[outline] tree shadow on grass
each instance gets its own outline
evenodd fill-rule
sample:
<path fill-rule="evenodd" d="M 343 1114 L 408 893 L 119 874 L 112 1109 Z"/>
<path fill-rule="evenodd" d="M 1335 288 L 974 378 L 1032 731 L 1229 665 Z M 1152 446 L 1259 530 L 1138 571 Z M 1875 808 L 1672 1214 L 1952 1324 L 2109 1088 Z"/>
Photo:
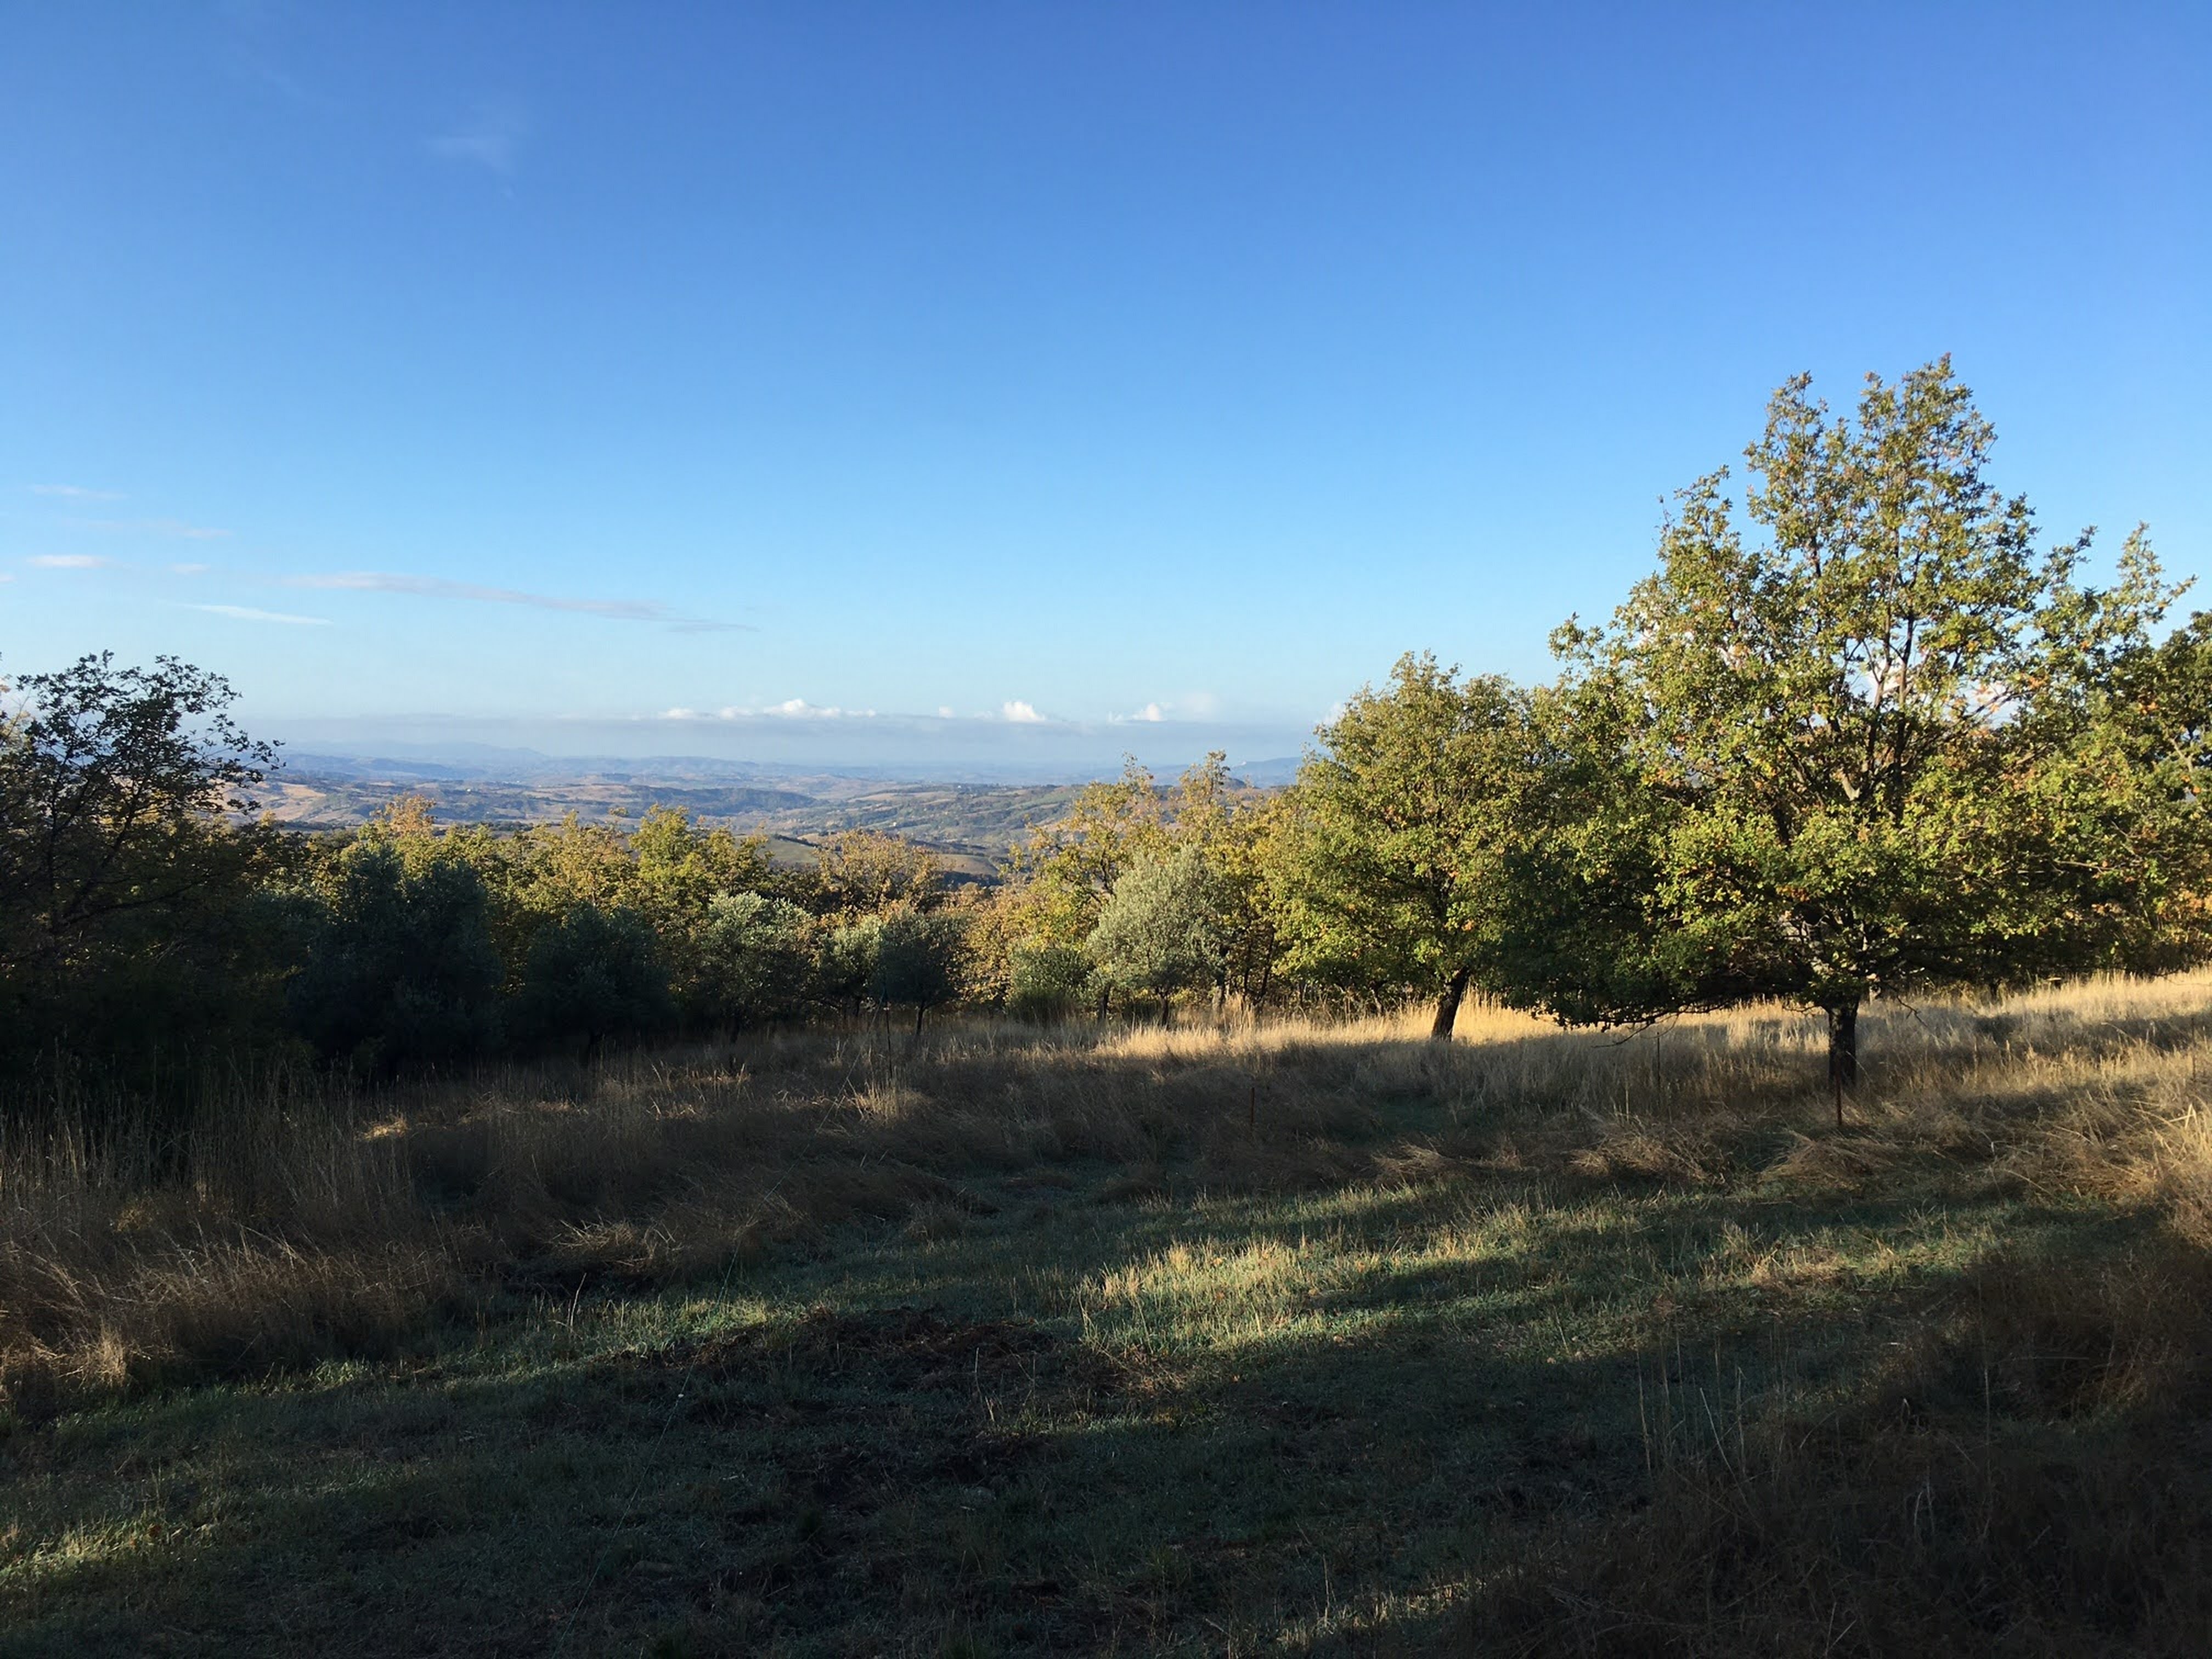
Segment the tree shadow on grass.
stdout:
<path fill-rule="evenodd" d="M 573 1352 L 459 1345 L 441 1358 L 263 1387 L 191 1390 L 16 1433 L 7 1444 L 15 1515 L 3 1585 L 11 1651 L 450 1653 L 1421 1651 L 1480 1640 L 1463 1607 L 1477 1564 L 1540 1550 L 1560 1529 L 1633 1517 L 1653 1497 L 1651 1420 L 1658 1393 L 1739 1413 L 1778 1388 L 1866 1385 L 1901 1322 L 1977 1265 L 1969 1255 L 1847 1308 L 1809 1300 L 1741 1307 L 1722 1292 L 1655 1315 L 1660 1277 L 1687 1284 L 1751 1230 L 1776 1249 L 1845 1229 L 1905 1234 L 1927 1218 L 1883 1202 L 1791 1206 L 1698 1192 L 1658 1196 L 1636 1228 L 1568 1208 L 1532 1261 L 1401 1262 L 1328 1286 L 1281 1322 L 1207 1327 L 1202 1307 L 1152 1340 L 1110 1310 L 1010 1317 L 988 1272 L 1052 1255 L 1075 1282 L 1095 1283 L 1190 1237 L 1238 1249 L 1290 1249 L 1310 1225 L 1253 1200 L 1185 1217 L 1169 1206 L 1107 1206 L 1082 1231 L 1022 1226 L 930 1251 L 891 1299 L 880 1239 L 807 1273 L 759 1272 L 743 1288 L 779 1310 L 765 1322 L 687 1335 L 595 1297 Z M 2013 1245 L 2077 1264 L 2124 1255 L 2142 1224 L 2095 1212 L 2012 1206 L 2002 1218 Z M 1465 1195 L 1445 1186 L 1364 1194 L 1338 1243 L 1418 1237 Z"/>
<path fill-rule="evenodd" d="M 1729 1423 L 1794 1411 L 1839 1423 L 1913 1391 L 1951 1432 L 1973 1379 L 1947 1358 L 1927 1387 L 1899 1357 L 2002 1256 L 2094 1281 L 2109 1263 L 2162 1259 L 2150 1218 L 1888 1176 L 1912 1193 L 1776 1192 L 1708 1179 L 1612 1179 L 1407 1152 L 1541 1119 L 1542 1102 L 1498 1104 L 1486 1091 L 1498 1055 L 1379 1041 L 1337 1043 L 1271 1095 L 1265 1070 L 1233 1056 L 1045 1059 L 1028 1085 L 1066 1091 L 1075 1135 L 994 1154 L 988 1112 L 938 1139 L 926 1111 L 1007 1087 L 1004 1063 L 946 1066 L 917 1107 L 887 1091 L 880 1114 L 844 1113 L 823 1131 L 860 1178 L 804 1246 L 734 1276 L 619 1279 L 599 1262 L 516 1273 L 483 1328 L 450 1332 L 416 1356 L 143 1397 L 0 1441 L 10 1496 L 0 1565 L 0 1650 L 293 1654 L 1413 1651 L 1490 1642 L 1467 1608 L 1498 1610 L 1497 1583 L 1527 1583 L 1562 1540 L 1663 1510 L 1682 1423 L 1727 1451 Z M 2101 1327 L 2055 1307 L 2021 1352 L 2094 1370 Z M 1516 1650 L 1549 1651 L 1544 1617 L 1516 1602 L 1498 1615 Z M 894 1231 L 921 1198 L 948 1206 L 941 1236 Z M 2092 1417 L 2027 1391 L 2021 1422 Z M 1540 1054 L 1588 1052 L 1588 1037 L 1534 1033 Z M 2154 1416 L 2115 1393 L 2100 1423 Z"/>

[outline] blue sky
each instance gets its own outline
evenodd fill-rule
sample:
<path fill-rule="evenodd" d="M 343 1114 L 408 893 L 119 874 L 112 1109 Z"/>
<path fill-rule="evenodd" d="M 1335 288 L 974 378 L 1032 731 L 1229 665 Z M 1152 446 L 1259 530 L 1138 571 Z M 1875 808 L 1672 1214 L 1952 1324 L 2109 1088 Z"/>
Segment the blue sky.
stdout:
<path fill-rule="evenodd" d="M 14 5 L 0 14 L 0 671 L 54 665 L 85 649 L 177 653 L 229 675 L 249 725 L 316 748 L 466 738 L 569 750 L 795 759 L 1092 763 L 1127 748 L 1169 764 L 1221 742 L 1241 759 L 1294 752 L 1316 719 L 1406 648 L 1530 678 L 1559 620 L 1607 611 L 1650 562 L 1662 495 L 1741 452 L 1774 384 L 1802 368 L 1834 399 L 1948 350 L 1999 428 L 2000 481 L 2029 494 L 2051 537 L 2146 520 L 2172 568 L 2205 571 L 2212 524 L 2212 6 L 644 5 Z"/>

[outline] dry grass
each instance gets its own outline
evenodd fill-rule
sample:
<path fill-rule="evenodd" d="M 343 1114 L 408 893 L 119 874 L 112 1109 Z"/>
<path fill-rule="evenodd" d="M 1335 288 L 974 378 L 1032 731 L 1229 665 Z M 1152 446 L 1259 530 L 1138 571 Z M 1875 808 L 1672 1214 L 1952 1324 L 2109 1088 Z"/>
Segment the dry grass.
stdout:
<path fill-rule="evenodd" d="M 203 1114 L 185 1149 L 118 1130 L 91 1105 L 74 1121 L 13 1132 L 0 1148 L 0 1383 L 20 1413 L 179 1376 L 257 1374 L 330 1356 L 390 1352 L 433 1317 L 501 1289 L 569 1290 L 586 1280 L 650 1285 L 695 1277 L 861 1217 L 902 1220 L 916 1241 L 956 1237 L 976 1198 L 961 1177 L 1089 1164 L 1114 1170 L 1113 1194 L 1284 1191 L 1360 1179 L 1406 1182 L 1462 1169 L 1549 1172 L 1583 1181 L 1699 1185 L 1756 1177 L 1778 1191 L 1868 1188 L 1915 1160 L 1972 1166 L 1986 1182 L 2155 1209 L 2180 1238 L 2212 1243 L 2212 1135 L 2199 1075 L 2212 1076 L 2212 979 L 2078 983 L 2003 1002 L 1878 1010 L 1866 1024 L 1869 1082 L 1844 1133 L 1825 1126 L 1817 1021 L 1778 1007 L 1683 1020 L 1629 1038 L 1564 1031 L 1504 1010 L 1470 1008 L 1451 1046 L 1420 1042 L 1419 1017 L 1338 1024 L 1291 1020 L 1048 1031 L 984 1023 L 950 1029 L 917 1052 L 870 1034 L 779 1036 L 726 1050 L 617 1059 L 593 1073 L 509 1073 L 362 1101 L 275 1085 Z M 1391 1106 L 1414 1098 L 1443 1107 L 1443 1133 L 1394 1133 Z"/>
<path fill-rule="evenodd" d="M 1655 1353 L 1640 1393 L 1650 1476 L 1648 1507 L 1575 1519 L 1502 1550 L 1478 1568 L 1463 1613 L 1482 1650 L 1523 1654 L 1792 1656 L 1974 1652 L 2029 1655 L 2196 1655 L 2212 1626 L 2204 1416 L 2212 1397 L 2212 1261 L 2168 1236 L 2117 1262 L 2025 1261 L 2000 1255 L 1975 1269 L 1895 1352 L 1883 1385 L 1836 1404 L 1777 1390 L 1747 1404 L 1741 1376 Z"/>
<path fill-rule="evenodd" d="M 1421 1021 L 1236 1021 L 1164 1029 L 951 1025 L 926 1043 L 824 1032 L 345 1097 L 281 1076 L 234 1091 L 180 1138 L 86 1108 L 0 1146 L 0 1378 L 16 1419 L 53 1426 L 0 1435 L 16 1484 L 0 1535 L 0 1608 L 52 1647 L 199 1622 L 199 1651 L 290 1651 L 308 1629 L 356 1652 L 511 1650 L 462 1632 L 476 1603 L 577 1622 L 576 1650 L 790 1653 L 1087 1650 L 1587 1653 L 2195 1652 L 2212 1620 L 2211 975 L 2075 984 L 2003 1002 L 1878 1009 L 1863 1024 L 1869 1082 L 1840 1132 L 1822 1090 L 1820 1023 L 1777 1007 L 1682 1021 L 1624 1041 L 1472 1008 L 1450 1046 L 1425 1042 Z M 380 1626 L 331 1613 L 316 1584 L 359 1562 Z M 270 1611 L 248 1640 L 232 1599 L 248 1583 Z"/>

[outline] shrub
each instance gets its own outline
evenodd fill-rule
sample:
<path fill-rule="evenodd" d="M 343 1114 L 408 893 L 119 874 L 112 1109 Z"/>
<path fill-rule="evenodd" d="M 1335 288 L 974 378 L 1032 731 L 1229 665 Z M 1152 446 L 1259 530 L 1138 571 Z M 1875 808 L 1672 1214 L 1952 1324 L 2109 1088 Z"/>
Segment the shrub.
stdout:
<path fill-rule="evenodd" d="M 810 917 L 791 902 L 750 892 L 718 894 L 709 903 L 708 921 L 701 937 L 692 1015 L 711 1025 L 734 1030 L 751 1029 L 797 1017 L 804 1009 L 814 962 Z"/>
<path fill-rule="evenodd" d="M 497 1042 L 501 965 L 490 941 L 484 884 L 472 869 L 453 861 L 430 862 L 411 874 L 390 846 L 364 842 L 349 848 L 337 860 L 331 889 L 312 903 L 306 964 L 290 988 L 289 1001 L 296 1026 L 326 1059 L 353 1060 L 385 1075 L 410 1065 L 461 1059 L 487 1052 Z"/>
<path fill-rule="evenodd" d="M 640 1037 L 670 1024 L 675 1013 L 665 967 L 651 924 L 635 911 L 577 903 L 532 941 L 515 1000 L 514 1021 L 520 1036 L 532 1046 L 549 1048 L 577 1043 L 584 1059 L 592 1059 L 605 1039 Z"/>
<path fill-rule="evenodd" d="M 945 912 L 927 913 L 902 905 L 883 918 L 877 938 L 874 962 L 869 981 L 870 995 L 882 1007 L 911 1006 L 915 1012 L 915 1032 L 919 1036 L 927 1009 L 951 1000 L 957 989 L 957 967 L 961 948 L 961 927 L 955 915 Z"/>
<path fill-rule="evenodd" d="M 1018 1018 L 1042 1023 L 1066 1018 L 1086 1005 L 1093 992 L 1095 977 L 1091 963 L 1080 949 L 1063 945 L 1034 943 L 1018 946 L 1011 957 L 1007 1007 Z"/>

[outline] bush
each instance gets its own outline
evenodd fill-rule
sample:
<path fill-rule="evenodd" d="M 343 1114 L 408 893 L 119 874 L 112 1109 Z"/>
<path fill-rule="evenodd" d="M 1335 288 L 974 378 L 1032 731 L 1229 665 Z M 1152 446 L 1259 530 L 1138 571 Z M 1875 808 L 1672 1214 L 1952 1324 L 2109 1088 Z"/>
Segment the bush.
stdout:
<path fill-rule="evenodd" d="M 635 911 L 580 903 L 571 906 L 558 922 L 543 929 L 531 945 L 515 1000 L 514 1024 L 524 1042 L 546 1049 L 576 1043 L 587 1060 L 609 1037 L 635 1039 L 671 1024 L 675 1012 L 658 939 L 649 922 Z"/>
<path fill-rule="evenodd" d="M 486 890 L 474 870 L 456 862 L 431 862 L 411 875 L 390 846 L 364 842 L 350 848 L 336 861 L 333 887 L 312 904 L 306 965 L 290 988 L 289 1001 L 296 1027 L 325 1059 L 352 1060 L 385 1075 L 407 1066 L 464 1059 L 485 1053 L 497 1043 L 502 967 L 489 938 Z"/>
<path fill-rule="evenodd" d="M 902 905 L 883 918 L 877 937 L 875 958 L 869 982 L 871 995 L 880 1006 L 911 1006 L 915 1012 L 915 1034 L 919 1036 L 927 1009 L 951 1000 L 957 991 L 957 968 L 963 934 L 957 920 L 950 913 L 925 913 Z"/>
<path fill-rule="evenodd" d="M 1041 1023 L 1065 1019 L 1087 1005 L 1094 992 L 1095 976 L 1090 961 L 1080 949 L 1063 945 L 1032 944 L 1018 946 L 1010 958 L 1007 1008 L 1018 1018 Z"/>
<path fill-rule="evenodd" d="M 798 1017 L 804 1011 L 814 963 L 810 916 L 795 903 L 750 892 L 718 894 L 709 902 L 708 921 L 701 935 L 691 1016 L 709 1025 L 731 1030 L 752 1029 Z"/>

